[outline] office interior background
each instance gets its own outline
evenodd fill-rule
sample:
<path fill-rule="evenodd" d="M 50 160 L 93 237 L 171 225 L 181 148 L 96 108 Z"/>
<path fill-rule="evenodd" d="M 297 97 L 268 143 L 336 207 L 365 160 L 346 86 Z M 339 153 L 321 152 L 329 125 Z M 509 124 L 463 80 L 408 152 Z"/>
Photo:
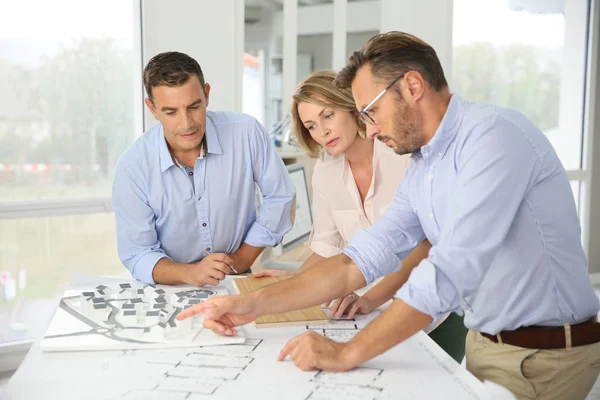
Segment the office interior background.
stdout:
<path fill-rule="evenodd" d="M 15 367 L 30 343 L 42 334 L 60 296 L 75 272 L 100 275 L 122 275 L 125 271 L 117 257 L 115 224 L 110 201 L 112 177 L 117 159 L 133 141 L 155 122 L 143 103 L 142 69 L 153 54 L 176 49 L 197 58 L 212 89 L 209 108 L 245 112 L 255 117 L 268 129 L 285 163 L 303 163 L 309 187 L 314 161 L 303 155 L 290 138 L 287 117 L 291 96 L 298 82 L 314 70 L 342 68 L 352 51 L 360 49 L 373 34 L 393 30 L 405 31 L 421 37 L 437 50 L 452 91 L 471 101 L 483 101 L 517 109 L 531 119 L 550 139 L 569 175 L 582 227 L 582 243 L 587 253 L 592 281 L 600 286 L 600 209 L 600 159 L 600 113 L 599 38 L 600 10 L 597 0 L 219 0 L 104 0 L 100 2 L 73 0 L 25 0 L 3 3 L 0 18 L 0 344 L 1 370 Z"/>

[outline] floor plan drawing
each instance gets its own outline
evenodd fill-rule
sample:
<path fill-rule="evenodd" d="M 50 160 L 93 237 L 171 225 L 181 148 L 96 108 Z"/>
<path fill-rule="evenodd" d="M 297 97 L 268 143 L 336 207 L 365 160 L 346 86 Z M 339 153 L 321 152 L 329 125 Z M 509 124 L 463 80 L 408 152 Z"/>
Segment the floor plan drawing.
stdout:
<path fill-rule="evenodd" d="M 369 322 L 376 318 L 380 313 L 379 309 L 367 315 L 356 315 L 352 318 L 340 317 L 342 318 L 332 319 L 327 324 L 305 326 L 304 329 L 314 331 L 335 341 L 340 342 L 348 342 L 359 332 L 367 326 Z M 323 308 L 328 314 L 329 308 Z"/>
<path fill-rule="evenodd" d="M 253 353 L 263 340 L 249 339 L 245 343 L 226 346 L 210 346 L 188 351 L 180 351 L 176 354 L 171 351 L 155 352 L 139 352 L 131 355 L 143 358 L 146 364 L 163 367 L 165 373 L 158 379 L 154 388 L 146 390 L 134 390 L 124 393 L 123 398 L 128 400 L 137 399 L 172 399 L 188 399 L 195 395 L 212 395 L 221 387 L 231 381 L 235 381 L 254 360 Z"/>
<path fill-rule="evenodd" d="M 364 368 L 360 367 L 344 373 L 335 373 L 319 371 L 311 381 L 317 385 L 306 400 L 352 399 L 368 400 L 377 398 L 382 392 L 383 388 L 376 385 L 376 379 L 382 374 L 383 370 L 375 368 Z"/>
<path fill-rule="evenodd" d="M 42 398 L 46 400 L 84 399 L 95 400 L 201 400 L 229 400 L 239 398 L 258 398 L 265 400 L 374 400 L 440 398 L 479 400 L 482 384 L 449 356 L 423 332 L 419 332 L 399 345 L 347 372 L 302 371 L 289 356 L 279 362 L 280 351 L 296 336 L 313 331 L 340 342 L 349 340 L 364 329 L 380 312 L 331 320 L 327 324 L 259 329 L 250 323 L 240 328 L 238 337 L 226 338 L 205 330 L 200 331 L 194 340 L 179 346 L 180 336 L 157 343 L 136 343 L 140 339 L 130 334 L 123 340 L 113 340 L 110 335 L 122 334 L 125 327 L 126 312 L 136 311 L 136 317 L 131 323 L 136 330 L 146 330 L 148 326 L 167 325 L 172 316 L 170 308 L 155 305 L 164 303 L 180 308 L 234 290 L 225 285 L 205 288 L 148 286 L 135 282 L 94 278 L 92 282 L 76 283 L 64 296 L 45 338 L 34 345 L 7 388 L 9 398 Z M 68 346 L 86 351 L 63 351 Z M 199 321 L 192 320 L 192 330 L 198 326 Z M 141 323 L 137 318 L 140 312 L 145 313 Z M 158 309 L 158 315 L 146 313 Z M 115 325 L 111 334 L 109 324 Z M 87 312 L 80 311 L 87 306 Z"/>
<path fill-rule="evenodd" d="M 124 394 L 126 400 L 162 398 L 187 399 L 197 396 L 218 395 L 229 384 L 235 383 L 253 364 L 256 352 L 263 339 L 249 339 L 243 344 L 225 346 L 205 347 L 184 353 L 180 351 L 176 355 L 171 351 L 136 352 L 138 357 L 144 357 L 147 363 L 167 365 L 163 375 L 152 389 L 131 391 Z M 369 368 L 358 368 L 346 373 L 340 374 L 315 371 L 312 378 L 308 380 L 306 400 L 353 399 L 374 399 L 382 394 L 383 390 L 375 381 L 384 370 Z M 353 318 L 332 319 L 328 323 L 320 325 L 309 325 L 302 327 L 290 328 L 300 333 L 311 330 L 337 341 L 348 341 L 378 315 L 379 311 L 368 315 L 357 315 Z M 263 330 L 255 330 L 259 337 Z"/>

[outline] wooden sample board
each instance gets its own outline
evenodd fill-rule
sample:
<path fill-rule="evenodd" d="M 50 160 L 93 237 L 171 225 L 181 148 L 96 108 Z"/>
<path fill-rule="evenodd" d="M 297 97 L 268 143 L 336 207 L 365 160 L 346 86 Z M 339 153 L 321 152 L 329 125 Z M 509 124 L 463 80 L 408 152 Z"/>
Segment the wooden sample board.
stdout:
<path fill-rule="evenodd" d="M 278 314 L 267 315 L 257 318 L 254 323 L 257 328 L 292 326 L 321 325 L 330 321 L 324 310 L 319 306 L 312 307 Z M 236 291 L 240 294 L 246 294 L 266 286 L 277 283 L 290 278 L 290 276 L 283 276 L 279 277 L 249 278 L 241 278 L 233 279 L 233 285 Z"/>

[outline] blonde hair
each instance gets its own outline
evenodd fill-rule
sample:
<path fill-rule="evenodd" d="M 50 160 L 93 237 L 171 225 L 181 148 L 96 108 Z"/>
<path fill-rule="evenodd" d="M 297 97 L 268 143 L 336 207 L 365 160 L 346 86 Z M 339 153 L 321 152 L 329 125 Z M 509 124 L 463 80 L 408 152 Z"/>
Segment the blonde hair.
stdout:
<path fill-rule="evenodd" d="M 350 88 L 339 88 L 334 85 L 334 81 L 337 75 L 333 70 L 322 70 L 311 74 L 299 84 L 295 92 L 292 97 L 291 112 L 292 132 L 298 143 L 307 154 L 314 159 L 320 156 L 322 148 L 311 136 L 309 131 L 304 125 L 298 113 L 298 104 L 303 102 L 330 107 L 334 109 L 346 111 L 350 112 L 356 119 L 358 126 L 358 132 L 363 136 L 366 128 L 363 122 L 358 118 L 358 114 Z"/>

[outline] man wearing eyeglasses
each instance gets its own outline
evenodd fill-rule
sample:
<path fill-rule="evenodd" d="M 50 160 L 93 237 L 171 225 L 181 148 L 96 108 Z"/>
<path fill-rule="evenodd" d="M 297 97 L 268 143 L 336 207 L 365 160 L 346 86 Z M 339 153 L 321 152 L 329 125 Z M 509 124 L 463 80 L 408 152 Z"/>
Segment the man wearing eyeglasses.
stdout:
<path fill-rule="evenodd" d="M 227 336 L 235 332 L 234 327 L 248 322 L 258 316 L 307 307 L 343 296 L 393 271 L 396 265 L 426 237 L 433 245 L 429 255 L 413 272 L 388 309 L 348 343 L 336 343 L 311 331 L 291 340 L 280 353 L 280 361 L 289 356 L 301 369 L 348 370 L 370 359 L 412 336 L 443 313 L 453 310 L 465 315 L 465 325 L 470 329 L 466 344 L 467 368 L 481 380 L 490 380 L 509 388 L 519 399 L 585 399 L 600 372 L 600 325 L 595 321 L 600 305 L 588 276 L 587 263 L 580 241 L 580 227 L 568 177 L 548 139 L 525 116 L 513 110 L 469 102 L 450 92 L 435 51 L 420 39 L 404 33 L 392 32 L 373 37 L 362 50 L 354 53 L 336 79 L 340 87 L 351 87 L 361 117 L 367 125 L 367 134 L 385 143 L 399 154 L 411 153 L 413 162 L 387 212 L 370 228 L 356 233 L 342 255 L 333 257 L 285 282 L 245 296 L 215 298 L 184 313 L 181 318 L 198 313 L 205 313 L 205 326 Z"/>

